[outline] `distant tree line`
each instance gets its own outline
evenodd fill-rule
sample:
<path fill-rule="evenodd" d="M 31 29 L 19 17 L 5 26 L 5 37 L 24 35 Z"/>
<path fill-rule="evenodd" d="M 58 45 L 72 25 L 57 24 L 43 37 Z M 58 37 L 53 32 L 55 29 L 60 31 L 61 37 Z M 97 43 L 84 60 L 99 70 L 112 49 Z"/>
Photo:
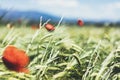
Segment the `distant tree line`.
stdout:
<path fill-rule="evenodd" d="M 19 25 L 23 24 L 30 25 L 31 25 L 35 24 L 36 26 L 36 24 L 39 25 L 39 20 L 30 20 L 20 19 L 16 21 L 12 21 L 6 20 L 6 21 L 2 19 L 10 12 L 7 11 L 0 14 L 0 24 L 8 24 L 9 23 Z M 120 21 L 116 22 L 99 22 L 89 21 L 85 21 L 84 24 L 85 25 L 89 26 L 92 25 L 99 27 L 110 26 L 111 27 L 116 26 L 120 27 Z M 70 22 L 64 22 L 63 20 L 63 24 L 72 25 L 77 25 L 77 21 L 70 21 L 72 22 L 68 21 Z M 49 22 L 56 25 L 57 25 L 57 23 L 52 21 Z M 46 21 L 44 20 L 41 22 L 43 23 Z"/>

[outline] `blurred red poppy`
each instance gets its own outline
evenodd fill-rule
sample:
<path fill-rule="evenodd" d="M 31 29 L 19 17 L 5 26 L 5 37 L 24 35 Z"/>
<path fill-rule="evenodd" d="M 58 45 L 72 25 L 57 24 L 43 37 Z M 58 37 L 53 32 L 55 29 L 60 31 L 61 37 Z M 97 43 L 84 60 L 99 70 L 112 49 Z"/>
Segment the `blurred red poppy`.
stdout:
<path fill-rule="evenodd" d="M 81 20 L 78 20 L 77 23 L 79 26 L 83 26 L 84 24 L 85 23 Z"/>
<path fill-rule="evenodd" d="M 10 46 L 7 46 L 3 53 L 3 57 L 2 58 L 3 62 L 8 69 L 13 70 L 17 72 L 21 72 L 28 73 L 29 71 L 26 67 L 29 63 L 29 58 L 25 52 L 25 51 L 19 49 L 12 45 L 8 45 Z"/>
<path fill-rule="evenodd" d="M 55 27 L 51 24 L 49 23 L 45 25 L 45 28 L 49 31 L 54 31 L 55 29 Z"/>
<path fill-rule="evenodd" d="M 39 25 L 33 25 L 30 27 L 34 30 L 35 30 L 39 29 Z"/>
<path fill-rule="evenodd" d="M 22 20 L 20 19 L 18 19 L 18 24 L 21 24 L 22 22 Z"/>

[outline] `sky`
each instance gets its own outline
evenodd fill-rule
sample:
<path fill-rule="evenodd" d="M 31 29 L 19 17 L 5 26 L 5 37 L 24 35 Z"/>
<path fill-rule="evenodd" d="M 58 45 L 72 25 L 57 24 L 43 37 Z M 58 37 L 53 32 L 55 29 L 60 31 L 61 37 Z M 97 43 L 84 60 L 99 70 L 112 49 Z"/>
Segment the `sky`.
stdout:
<path fill-rule="evenodd" d="M 89 19 L 104 20 L 102 19 L 106 20 L 104 19 L 111 20 L 120 20 L 120 0 L 0 0 L 0 7 L 6 9 L 12 9 L 26 11 L 26 10 L 28 11 L 29 10 L 43 12 L 54 15 L 61 16 L 69 18 L 74 18 Z"/>

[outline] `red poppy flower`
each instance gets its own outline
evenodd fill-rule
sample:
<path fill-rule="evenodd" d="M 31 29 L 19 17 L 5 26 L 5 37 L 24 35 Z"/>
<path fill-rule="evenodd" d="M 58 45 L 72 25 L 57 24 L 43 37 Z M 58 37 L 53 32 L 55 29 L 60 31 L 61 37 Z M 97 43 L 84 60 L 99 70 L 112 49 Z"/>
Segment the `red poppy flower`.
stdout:
<path fill-rule="evenodd" d="M 14 46 L 10 45 L 8 46 L 7 46 L 3 53 L 3 57 L 2 58 L 3 62 L 8 69 L 13 70 L 17 72 L 21 72 L 28 73 L 29 71 L 26 67 L 29 63 L 29 58 L 25 52 L 25 51 L 19 49 Z"/>
<path fill-rule="evenodd" d="M 50 25 L 49 23 L 45 25 L 45 28 L 49 31 L 54 31 L 55 29 L 55 28 L 51 23 Z"/>
<path fill-rule="evenodd" d="M 81 20 L 78 20 L 77 23 L 79 26 L 83 26 L 84 24 L 85 23 Z"/>

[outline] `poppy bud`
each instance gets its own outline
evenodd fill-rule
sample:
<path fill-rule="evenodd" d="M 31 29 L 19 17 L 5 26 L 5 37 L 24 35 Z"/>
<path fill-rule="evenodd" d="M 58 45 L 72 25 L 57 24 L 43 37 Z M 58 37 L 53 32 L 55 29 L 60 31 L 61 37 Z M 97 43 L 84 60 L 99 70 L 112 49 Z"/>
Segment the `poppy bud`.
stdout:
<path fill-rule="evenodd" d="M 49 31 L 54 31 L 55 29 L 53 25 L 48 23 L 48 24 L 45 25 L 45 28 Z"/>
<path fill-rule="evenodd" d="M 10 45 L 8 46 L 7 46 L 3 53 L 3 57 L 2 58 L 3 62 L 8 69 L 13 70 L 19 72 L 25 72 L 25 74 L 28 70 L 25 68 L 29 63 L 29 58 L 25 52 L 25 51 L 19 49 L 14 46 Z"/>

